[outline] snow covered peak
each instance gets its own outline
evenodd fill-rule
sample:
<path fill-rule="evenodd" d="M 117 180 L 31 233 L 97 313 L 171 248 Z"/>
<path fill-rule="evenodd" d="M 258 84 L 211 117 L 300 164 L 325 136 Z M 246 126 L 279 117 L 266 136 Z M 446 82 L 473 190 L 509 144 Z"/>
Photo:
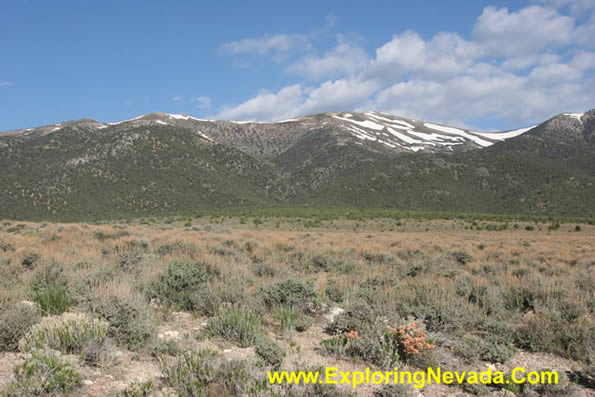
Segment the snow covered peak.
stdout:
<path fill-rule="evenodd" d="M 361 141 L 377 142 L 391 148 L 417 152 L 421 150 L 434 151 L 452 151 L 456 146 L 469 145 L 480 147 L 488 147 L 497 142 L 520 135 L 535 127 L 535 126 L 512 131 L 483 133 L 431 123 L 397 117 L 377 112 L 368 112 L 366 113 L 338 113 L 332 114 L 333 118 L 340 121 L 340 126 Z"/>

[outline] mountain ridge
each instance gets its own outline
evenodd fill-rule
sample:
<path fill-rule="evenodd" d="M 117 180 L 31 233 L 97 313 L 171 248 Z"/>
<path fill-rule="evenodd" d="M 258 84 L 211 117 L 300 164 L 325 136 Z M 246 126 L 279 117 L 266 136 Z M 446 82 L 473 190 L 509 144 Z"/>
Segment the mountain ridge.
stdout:
<path fill-rule="evenodd" d="M 85 119 L 0 134 L 0 166 L 4 171 L 0 177 L 0 218 L 70 219 L 135 216 L 169 212 L 242 206 L 347 206 L 426 210 L 592 216 L 595 211 L 595 153 L 594 148 L 595 110 L 581 114 L 560 114 L 534 127 L 498 133 L 484 133 L 373 112 L 346 112 L 324 113 L 270 123 L 210 121 L 179 114 L 151 113 L 115 123 L 106 123 Z"/>

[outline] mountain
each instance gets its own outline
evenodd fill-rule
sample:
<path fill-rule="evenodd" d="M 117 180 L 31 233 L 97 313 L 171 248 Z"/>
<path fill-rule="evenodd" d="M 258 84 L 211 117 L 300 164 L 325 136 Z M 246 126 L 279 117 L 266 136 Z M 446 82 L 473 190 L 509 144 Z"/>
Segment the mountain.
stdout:
<path fill-rule="evenodd" d="M 115 123 L 107 123 L 86 119 L 0 133 L 0 218 L 77 220 L 193 211 L 207 208 L 280 206 L 347 206 L 452 211 L 592 216 L 595 211 L 595 109 L 583 114 L 561 114 L 537 126 L 504 132 L 479 132 L 374 112 L 324 113 L 269 123 L 204 120 L 180 114 L 152 113 Z"/>

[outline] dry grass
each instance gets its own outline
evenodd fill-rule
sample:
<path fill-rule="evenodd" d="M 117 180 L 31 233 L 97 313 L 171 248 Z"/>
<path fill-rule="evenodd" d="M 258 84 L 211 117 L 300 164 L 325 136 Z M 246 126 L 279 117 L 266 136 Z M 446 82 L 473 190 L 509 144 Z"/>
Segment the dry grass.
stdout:
<path fill-rule="evenodd" d="M 212 225 L 204 219 L 193 222 L 198 231 L 180 225 L 138 225 L 41 224 L 22 222 L 25 226 L 17 232 L 7 232 L 8 224 L 0 228 L 0 242 L 14 246 L 14 251 L 0 251 L 0 310 L 23 300 L 31 300 L 31 285 L 49 265 L 61 267 L 68 288 L 76 302 L 74 309 L 84 310 L 93 306 L 89 302 L 109 296 L 134 307 L 151 304 L 154 321 L 164 326 L 175 309 L 163 301 L 151 301 L 151 287 L 172 261 L 205 264 L 217 271 L 218 276 L 201 287 L 202 297 L 222 310 L 231 304 L 248 306 L 263 320 L 258 333 L 275 337 L 288 352 L 283 365 L 289 368 L 300 349 L 310 352 L 311 363 L 332 362 L 338 358 L 325 357 L 319 348 L 294 347 L 305 335 L 281 330 L 277 308 L 266 309 L 262 304 L 261 289 L 282 280 L 293 279 L 311 282 L 320 300 L 300 313 L 318 330 L 325 327 L 324 310 L 315 305 L 350 307 L 366 305 L 374 316 L 397 328 L 417 319 L 429 330 L 428 336 L 443 354 L 458 354 L 457 343 L 477 337 L 494 336 L 502 346 L 530 351 L 544 351 L 585 363 L 594 359 L 591 337 L 595 337 L 592 303 L 595 299 L 593 269 L 595 254 L 595 226 L 583 224 L 581 232 L 576 232 L 573 225 L 563 225 L 556 231 L 547 231 L 547 224 L 527 232 L 524 224 L 499 231 L 469 230 L 463 221 L 404 221 L 400 227 L 390 220 L 358 221 L 337 220 L 309 230 L 294 220 L 268 220 L 256 229 L 232 219 Z M 363 334 L 378 326 L 349 320 L 345 335 Z M 30 267 L 22 267 L 23 259 L 30 253 L 39 254 L 39 259 Z M 328 300 L 330 287 L 342 292 L 336 303 Z M 470 356 L 500 356 L 491 352 L 464 352 Z M 366 360 L 361 357 L 340 356 L 340 360 Z M 152 340 L 147 340 L 146 353 L 150 352 Z M 317 346 L 321 340 L 308 342 Z M 424 365 L 411 361 L 408 365 Z M 563 343 L 571 339 L 571 346 Z"/>

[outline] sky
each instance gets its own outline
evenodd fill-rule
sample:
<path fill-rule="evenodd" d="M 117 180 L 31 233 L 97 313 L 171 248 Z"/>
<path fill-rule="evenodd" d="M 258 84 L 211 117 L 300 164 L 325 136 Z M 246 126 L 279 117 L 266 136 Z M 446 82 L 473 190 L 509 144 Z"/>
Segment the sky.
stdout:
<path fill-rule="evenodd" d="M 540 122 L 562 112 L 583 112 L 595 107 L 595 0 L 544 0 L 514 1 L 485 0 L 391 1 L 247 1 L 55 0 L 0 0 L 0 131 L 31 127 L 84 118 L 112 122 L 155 111 L 186 114 L 211 119 L 268 121 L 327 111 L 374 110 L 411 118 L 483 130 L 500 130 L 518 128 Z"/>

